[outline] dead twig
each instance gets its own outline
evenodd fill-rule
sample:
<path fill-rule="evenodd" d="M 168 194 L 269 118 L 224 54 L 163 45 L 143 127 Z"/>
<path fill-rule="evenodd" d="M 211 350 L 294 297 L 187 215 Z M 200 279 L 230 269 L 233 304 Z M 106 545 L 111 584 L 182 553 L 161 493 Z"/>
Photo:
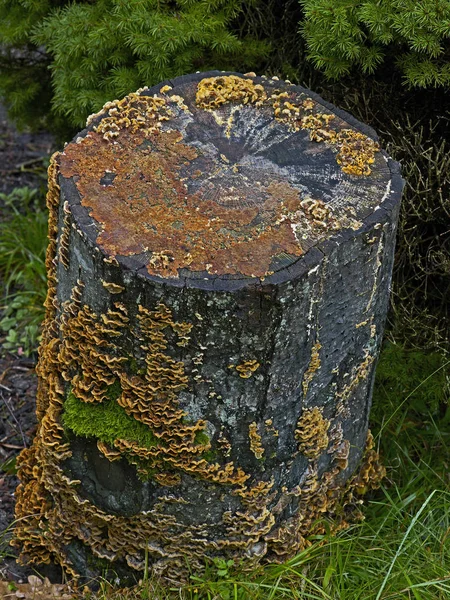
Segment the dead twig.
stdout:
<path fill-rule="evenodd" d="M 7 409 L 16 424 L 17 425 L 23 441 L 24 447 L 27 447 L 27 441 L 22 429 L 20 422 L 17 419 L 13 411 L 9 405 L 9 403 L 7 399 L 3 394 L 4 393 L 0 393 L 0 399 L 4 402 Z M 3 387 L 5 386 L 0 386 Z"/>
<path fill-rule="evenodd" d="M 11 444 L 2 442 L 0 442 L 0 445 L 6 448 L 11 449 L 16 449 L 20 450 L 25 449 L 23 448 L 27 446 L 20 446 L 15 444 Z"/>
<path fill-rule="evenodd" d="M 0 175 L 5 175 L 18 174 L 26 171 L 26 168 L 31 166 L 35 164 L 42 163 L 46 156 L 43 156 L 36 158 L 25 161 L 24 162 L 14 166 L 14 168 L 8 169 L 0 169 Z"/>

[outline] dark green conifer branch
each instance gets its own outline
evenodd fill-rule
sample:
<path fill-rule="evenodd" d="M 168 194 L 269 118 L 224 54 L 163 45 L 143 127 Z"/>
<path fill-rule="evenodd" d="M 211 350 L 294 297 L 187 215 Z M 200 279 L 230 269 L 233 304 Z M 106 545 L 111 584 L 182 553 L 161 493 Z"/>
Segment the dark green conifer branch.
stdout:
<path fill-rule="evenodd" d="M 450 0 L 425 0 L 421 2 L 414 0 L 300 0 L 306 18 L 300 27 L 308 47 L 308 58 L 329 77 L 336 79 L 358 69 L 371 74 L 384 61 L 398 68 L 408 86 L 428 87 L 447 86 L 450 81 Z"/>
<path fill-rule="evenodd" d="M 231 27 L 241 10 L 244 0 L 178 0 L 173 2 L 153 0 L 144 2 L 133 0 L 58 1 L 40 0 L 0 0 L 0 66 L 4 66 L 0 79 L 0 94 L 5 96 L 13 117 L 21 119 L 23 123 L 36 124 L 40 117 L 47 117 L 47 123 L 56 116 L 67 120 L 72 127 L 82 127 L 88 115 L 100 109 L 105 102 L 147 85 L 151 86 L 159 81 L 197 70 L 222 69 L 250 69 L 267 54 L 269 43 L 245 37 L 240 40 Z M 48 117 L 51 99 L 51 113 Z"/>

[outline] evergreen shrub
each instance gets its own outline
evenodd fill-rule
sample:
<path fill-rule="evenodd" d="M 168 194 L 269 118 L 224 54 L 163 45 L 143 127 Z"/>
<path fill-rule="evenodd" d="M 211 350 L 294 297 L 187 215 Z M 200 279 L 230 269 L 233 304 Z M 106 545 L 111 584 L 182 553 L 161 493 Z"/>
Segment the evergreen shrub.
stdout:
<path fill-rule="evenodd" d="M 49 110 L 60 128 L 62 116 L 74 129 L 83 127 L 88 115 L 99 110 L 105 102 L 124 95 L 146 85 L 150 86 L 166 79 L 198 70 L 221 69 L 249 70 L 257 67 L 268 51 L 268 43 L 244 35 L 239 39 L 233 27 L 242 9 L 244 0 L 25 0 L 0 0 L 0 95 L 6 96 L 11 116 L 23 123 L 32 124 L 42 118 L 50 125 Z"/>
<path fill-rule="evenodd" d="M 421 87 L 446 86 L 450 85 L 450 0 L 353 0 L 299 0 L 305 12 L 301 29 L 308 45 L 308 57 L 331 78 L 339 78 L 355 70 L 361 70 L 367 74 L 373 73 L 382 62 L 386 60 L 390 67 L 396 66 L 407 85 Z"/>

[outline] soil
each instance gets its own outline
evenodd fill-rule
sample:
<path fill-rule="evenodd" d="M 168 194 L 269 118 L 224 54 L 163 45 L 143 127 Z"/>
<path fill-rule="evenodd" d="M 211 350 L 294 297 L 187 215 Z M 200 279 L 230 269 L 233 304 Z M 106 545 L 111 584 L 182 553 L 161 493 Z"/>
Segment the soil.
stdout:
<path fill-rule="evenodd" d="M 53 136 L 45 131 L 36 133 L 24 132 L 19 132 L 8 119 L 6 109 L 0 103 L 0 193 L 8 193 L 16 187 L 37 187 L 45 185 L 45 173 L 42 168 L 49 157 L 54 148 Z"/>
<path fill-rule="evenodd" d="M 0 336 L 0 598 L 21 598 L 28 599 L 73 598 L 70 587 L 61 584 L 61 573 L 58 568 L 45 566 L 37 569 L 16 564 L 16 551 L 9 546 L 14 520 L 15 489 L 18 483 L 15 466 L 16 459 L 21 450 L 31 444 L 36 429 L 35 402 L 37 383 L 35 371 L 35 358 L 6 354 L 1 349 L 2 340 Z M 5 108 L 0 105 L 0 193 L 8 194 L 16 187 L 44 187 L 46 182 L 45 166 L 54 148 L 53 137 L 46 131 L 36 133 L 19 132 L 8 119 Z M 0 219 L 2 215 L 3 204 L 0 198 Z"/>

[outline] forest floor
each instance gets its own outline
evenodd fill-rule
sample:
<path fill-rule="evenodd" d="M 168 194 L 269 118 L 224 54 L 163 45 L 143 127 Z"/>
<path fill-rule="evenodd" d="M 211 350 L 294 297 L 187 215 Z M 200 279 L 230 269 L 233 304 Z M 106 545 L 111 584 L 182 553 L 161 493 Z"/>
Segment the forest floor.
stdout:
<path fill-rule="evenodd" d="M 72 598 L 69 587 L 60 585 L 60 573 L 54 570 L 38 570 L 17 564 L 15 550 L 8 545 L 14 520 L 15 490 L 19 482 L 17 478 L 15 464 L 18 455 L 23 448 L 30 446 L 36 430 L 35 402 L 37 383 L 35 371 L 35 360 L 23 356 L 6 354 L 1 351 L 2 340 L 0 337 L 0 598 L 4 600 L 18 598 L 38 600 L 46 600 L 52 598 Z M 48 159 L 54 147 L 53 137 L 47 132 L 33 133 L 18 132 L 8 119 L 5 108 L 0 105 L 0 194 L 9 194 L 14 188 L 29 187 L 36 188 L 45 185 L 42 173 L 42 166 Z M 3 205 L 0 199 L 0 220 L 4 217 Z M 53 584 L 49 579 L 45 579 L 48 574 Z"/>

